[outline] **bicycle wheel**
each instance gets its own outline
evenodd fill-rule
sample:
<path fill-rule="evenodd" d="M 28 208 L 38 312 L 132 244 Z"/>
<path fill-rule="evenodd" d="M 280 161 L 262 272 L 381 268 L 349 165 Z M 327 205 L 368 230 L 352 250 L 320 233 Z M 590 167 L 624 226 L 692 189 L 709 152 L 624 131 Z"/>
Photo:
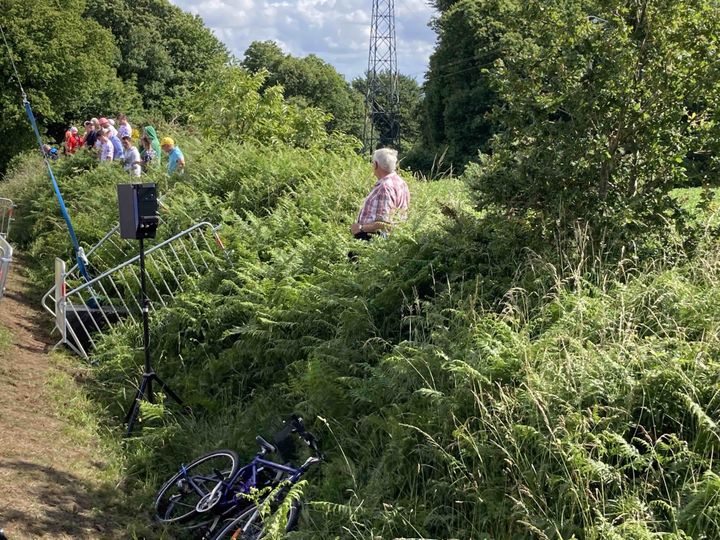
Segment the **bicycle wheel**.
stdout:
<path fill-rule="evenodd" d="M 286 528 L 285 531 L 288 532 L 293 531 L 297 529 L 301 508 L 301 501 L 293 501 L 290 508 L 288 512 Z"/>
<path fill-rule="evenodd" d="M 221 481 L 226 481 L 235 475 L 239 467 L 239 456 L 232 450 L 217 450 L 197 458 L 168 480 L 159 491 L 155 500 L 156 519 L 163 523 L 186 523 L 198 515 L 196 508 L 197 503 L 205 496 Z M 203 520 L 207 519 L 207 514 L 200 514 Z"/>
<path fill-rule="evenodd" d="M 263 532 L 263 528 L 261 518 L 257 507 L 253 506 L 234 519 L 230 520 L 221 526 L 219 532 L 212 537 L 212 540 L 258 540 Z"/>
<path fill-rule="evenodd" d="M 258 540 L 262 538 L 264 531 L 264 525 L 257 507 L 253 506 L 234 519 L 230 520 L 221 526 L 219 531 L 216 535 L 212 537 L 212 540 Z M 287 519 L 285 531 L 289 532 L 296 529 L 300 510 L 300 502 L 294 501 L 287 514 Z"/>

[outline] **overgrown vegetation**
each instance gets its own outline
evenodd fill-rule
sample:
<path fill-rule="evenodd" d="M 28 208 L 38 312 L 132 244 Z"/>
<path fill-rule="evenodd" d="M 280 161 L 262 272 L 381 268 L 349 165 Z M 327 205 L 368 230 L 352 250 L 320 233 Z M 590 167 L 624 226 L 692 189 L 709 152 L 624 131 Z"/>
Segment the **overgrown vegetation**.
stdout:
<path fill-rule="evenodd" d="M 287 412 L 302 412 L 321 436 L 329 460 L 306 487 L 309 502 L 298 538 L 477 538 L 678 539 L 719 537 L 720 470 L 717 466 L 720 362 L 720 270 L 717 204 L 712 186 L 718 140 L 715 67 L 701 61 L 701 52 L 717 46 L 713 2 L 597 2 L 603 25 L 588 20 L 587 7 L 574 2 L 475 2 L 486 10 L 496 5 L 505 52 L 488 75 L 499 100 L 493 117 L 503 129 L 493 138 L 491 154 L 470 165 L 462 178 L 411 179 L 412 216 L 387 239 L 361 244 L 349 238 L 348 227 L 372 181 L 367 163 L 355 153 L 357 141 L 323 130 L 327 117 L 263 88 L 264 78 L 230 67 L 213 87 L 197 86 L 188 114 L 189 128 L 171 126 L 190 160 L 182 179 L 153 176 L 178 219 L 220 221 L 233 264 L 200 278 L 152 321 L 153 354 L 164 377 L 194 408 L 191 417 L 163 405 L 143 408 L 143 433 L 126 444 L 127 487 L 149 508 L 149 494 L 181 461 L 212 448 L 229 446 L 251 453 L 256 432 L 268 432 Z M 36 258 L 36 281 L 49 279 L 51 256 L 67 254 L 67 244 L 37 159 L 19 158 L 0 190 L 21 205 L 16 239 Z M 124 175 L 81 154 L 60 163 L 57 172 L 82 240 L 92 244 L 116 219 L 111 192 Z M 107 424 L 117 427 L 141 364 L 139 327 L 113 332 L 94 352 L 93 398 L 108 408 Z M 348 261 L 348 250 L 358 252 L 358 263 Z M 209 114 L 219 103 L 223 114 Z"/>
<path fill-rule="evenodd" d="M 489 162 L 485 191 L 492 200 L 511 205 L 532 203 L 533 207 L 562 199 L 565 209 L 599 210 L 616 207 L 612 196 L 640 194 L 649 201 L 660 197 L 648 185 L 688 181 L 694 185 L 716 174 L 715 121 L 718 99 L 718 68 L 714 60 L 718 37 L 717 3 L 709 0 L 666 1 L 606 0 L 556 2 L 501 0 L 436 0 L 440 16 L 435 24 L 439 37 L 427 77 L 424 144 L 414 152 L 420 164 L 444 154 L 446 163 L 461 167 L 483 155 Z M 583 200 L 572 200 L 581 179 L 584 185 L 577 192 L 592 196 Z"/>
<path fill-rule="evenodd" d="M 126 86 L 135 87 L 142 98 L 143 105 L 147 110 L 175 114 L 188 88 L 204 79 L 209 71 L 216 69 L 228 62 L 230 57 L 226 48 L 204 24 L 198 16 L 187 13 L 165 0 L 85 0 L 84 16 L 98 23 L 112 34 L 120 54 L 116 64 L 118 76 L 125 82 Z"/>
<path fill-rule="evenodd" d="M 38 118 L 46 126 L 55 123 L 63 123 L 73 118 L 96 115 L 98 111 L 134 111 L 139 108 L 140 98 L 134 86 L 124 87 L 113 68 L 117 50 L 112 34 L 94 21 L 82 18 L 85 0 L 63 0 L 59 2 L 44 0 L 29 2 L 21 0 L 4 0 L 0 4 L 3 14 L 2 27 L 13 53 L 13 59 L 19 72 L 22 84 Z M 0 174 L 4 172 L 9 160 L 17 153 L 32 146 L 34 139 L 21 104 L 21 95 L 9 56 L 3 43 L 3 53 L 0 57 L 0 139 Z"/>
<path fill-rule="evenodd" d="M 188 138 L 182 142 L 196 159 L 180 184 L 159 179 L 169 204 L 194 217 L 224 222 L 223 236 L 233 255 L 233 265 L 205 278 L 152 321 L 154 353 L 160 371 L 195 409 L 192 418 L 158 407 L 144 410 L 143 433 L 127 445 L 128 485 L 149 509 L 151 490 L 180 462 L 211 448 L 229 446 L 251 452 L 255 432 L 270 429 L 286 413 L 297 410 L 314 420 L 330 459 L 306 489 L 311 501 L 299 537 L 553 538 L 649 538 L 664 531 L 678 537 L 713 537 L 717 401 L 718 269 L 714 238 L 698 232 L 699 246 L 690 254 L 680 244 L 666 245 L 666 257 L 648 261 L 603 259 L 584 229 L 558 249 L 543 247 L 525 222 L 476 215 L 461 181 L 412 182 L 413 218 L 386 241 L 358 246 L 348 238 L 347 227 L 369 183 L 367 165 L 349 151 L 225 144 Z M 115 219 L 113 207 L 103 203 L 122 175 L 78 157 L 63 162 L 58 171 L 82 239 L 94 239 Z M 111 335 L 96 352 L 93 391 L 97 400 L 109 407 L 108 425 L 118 426 L 141 362 L 139 327 Z M 50 201 L 37 203 L 36 212 L 23 212 L 20 230 L 48 232 L 26 237 L 40 269 L 65 241 Z M 40 168 L 5 186 L 24 208 L 32 207 L 45 182 Z M 691 202 L 684 203 L 702 224 L 707 218 Z M 358 265 L 347 262 L 349 248 L 361 252 Z"/>
<path fill-rule="evenodd" d="M 317 107 L 326 111 L 332 115 L 328 123 L 329 130 L 339 131 L 362 138 L 364 110 L 364 96 L 354 90 L 333 67 L 315 55 L 300 58 L 284 53 L 277 43 L 270 41 L 252 43 L 245 51 L 242 66 L 254 75 L 266 71 L 263 89 L 281 86 L 286 97 L 301 105 Z"/>

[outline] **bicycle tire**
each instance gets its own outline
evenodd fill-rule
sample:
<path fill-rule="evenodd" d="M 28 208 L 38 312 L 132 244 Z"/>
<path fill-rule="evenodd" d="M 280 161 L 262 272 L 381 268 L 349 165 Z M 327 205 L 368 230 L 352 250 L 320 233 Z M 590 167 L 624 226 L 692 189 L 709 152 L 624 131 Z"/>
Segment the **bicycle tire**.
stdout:
<path fill-rule="evenodd" d="M 220 531 L 213 536 L 211 540 L 259 540 L 265 531 L 259 514 L 254 518 L 255 520 L 247 531 L 242 531 L 256 512 L 257 506 L 246 510 L 240 515 L 224 524 L 220 529 Z M 285 532 L 289 532 L 296 529 L 300 511 L 300 503 L 294 500 L 288 512 Z"/>
<path fill-rule="evenodd" d="M 301 502 L 296 500 L 292 503 L 288 513 L 286 528 L 286 532 L 290 532 L 296 530 L 298 525 L 301 508 L 302 505 Z"/>
<path fill-rule="evenodd" d="M 231 450 L 217 450 L 200 456 L 184 467 L 185 472 L 181 471 L 172 476 L 157 493 L 154 504 L 157 522 L 166 523 L 175 523 L 186 524 L 199 515 L 205 519 L 208 514 L 198 514 L 195 508 L 198 502 L 202 497 L 187 480 L 188 476 L 201 493 L 208 494 L 220 479 L 217 475 L 218 471 L 223 480 L 227 480 L 236 474 L 240 466 L 240 461 L 237 453 Z"/>
<path fill-rule="evenodd" d="M 210 540 L 258 540 L 262 534 L 264 530 L 261 522 L 252 524 L 248 530 L 243 532 L 242 528 L 247 527 L 249 522 L 257 512 L 257 507 L 254 506 L 246 510 L 240 515 L 227 522 L 221 526 L 219 531 Z M 259 519 L 259 514 L 253 519 Z"/>

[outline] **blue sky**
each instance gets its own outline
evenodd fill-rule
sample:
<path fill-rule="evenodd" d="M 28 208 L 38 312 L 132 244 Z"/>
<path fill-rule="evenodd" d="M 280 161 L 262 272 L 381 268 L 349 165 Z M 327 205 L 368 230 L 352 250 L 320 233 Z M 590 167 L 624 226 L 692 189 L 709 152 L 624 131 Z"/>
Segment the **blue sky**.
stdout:
<path fill-rule="evenodd" d="M 313 53 L 330 63 L 349 80 L 362 74 L 367 67 L 372 0 L 169 0 L 186 11 L 200 16 L 232 53 L 241 58 L 248 45 L 255 40 L 274 40 L 287 52 L 296 56 L 303 56 Z M 427 26 L 435 12 L 424 0 L 396 0 L 395 6 L 398 64 L 400 72 L 422 82 L 429 56 L 434 48 L 435 33 Z"/>

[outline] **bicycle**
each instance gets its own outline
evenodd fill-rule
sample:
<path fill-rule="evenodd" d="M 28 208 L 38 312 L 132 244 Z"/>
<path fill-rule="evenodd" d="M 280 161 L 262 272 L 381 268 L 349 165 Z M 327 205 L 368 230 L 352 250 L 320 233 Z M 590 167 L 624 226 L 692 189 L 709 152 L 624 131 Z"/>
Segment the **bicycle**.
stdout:
<path fill-rule="evenodd" d="M 285 428 L 276 435 L 272 444 L 260 436 L 255 437 L 261 449 L 248 464 L 241 467 L 237 453 L 231 450 L 217 450 L 199 457 L 187 465 L 182 465 L 179 471 L 167 481 L 159 491 L 155 499 L 156 519 L 162 523 L 173 523 L 198 532 L 203 540 L 255 540 L 261 537 L 264 531 L 262 516 L 263 504 L 269 504 L 271 513 L 275 512 L 282 503 L 292 487 L 304 476 L 311 467 L 324 459 L 314 435 L 305 430 L 303 419 L 293 415 L 285 423 Z M 293 465 L 295 450 L 293 434 L 297 435 L 310 449 L 312 453 L 299 468 Z M 299 515 L 299 504 L 291 504 L 286 523 L 286 531 L 292 530 L 296 525 Z M 266 457 L 275 454 L 279 455 L 284 464 L 278 463 Z"/>

